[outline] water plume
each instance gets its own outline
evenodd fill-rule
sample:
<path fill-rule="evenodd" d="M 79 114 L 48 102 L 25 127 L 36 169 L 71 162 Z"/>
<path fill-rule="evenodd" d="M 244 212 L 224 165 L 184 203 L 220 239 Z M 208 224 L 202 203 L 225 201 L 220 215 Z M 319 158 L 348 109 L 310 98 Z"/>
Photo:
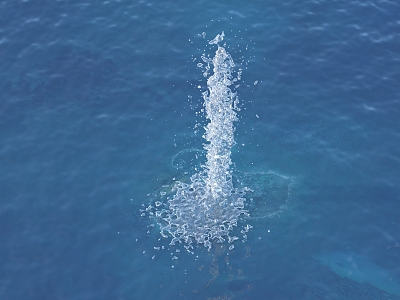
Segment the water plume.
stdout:
<path fill-rule="evenodd" d="M 163 202 L 157 201 L 155 207 L 151 206 L 147 208 L 156 219 L 163 237 L 171 238 L 170 244 L 173 245 L 177 242 L 184 243 L 187 250 L 191 251 L 194 243 L 202 244 L 210 250 L 213 242 L 222 242 L 227 241 L 231 243 L 239 238 L 232 235 L 232 231 L 238 224 L 239 217 L 249 214 L 244 207 L 245 201 L 244 196 L 248 189 L 233 187 L 232 174 L 231 148 L 235 145 L 234 134 L 235 128 L 233 122 L 237 121 L 238 101 L 237 95 L 231 88 L 240 77 L 240 73 L 235 77 L 234 69 L 235 65 L 231 56 L 221 44 L 224 37 L 223 32 L 215 37 L 209 44 L 216 45 L 217 49 L 213 58 L 202 56 L 202 60 L 206 65 L 205 77 L 212 70 L 212 75 L 207 78 L 207 91 L 203 93 L 205 115 L 208 122 L 204 128 L 205 132 L 203 136 L 205 140 L 204 147 L 206 154 L 206 160 L 200 171 L 192 175 L 188 183 L 176 181 L 173 190 L 173 194 Z M 249 224 L 241 231 L 244 235 L 251 228 Z"/>

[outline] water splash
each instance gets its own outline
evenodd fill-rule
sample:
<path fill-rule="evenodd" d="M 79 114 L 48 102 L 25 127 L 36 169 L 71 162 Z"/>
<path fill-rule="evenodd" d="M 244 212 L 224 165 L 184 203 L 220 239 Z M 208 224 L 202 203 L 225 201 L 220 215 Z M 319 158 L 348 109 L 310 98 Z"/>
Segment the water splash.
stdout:
<path fill-rule="evenodd" d="M 174 194 L 166 199 L 166 203 L 157 201 L 155 207 L 150 206 L 145 210 L 154 216 L 160 228 L 161 235 L 166 238 L 171 237 L 170 245 L 174 245 L 176 242 L 185 243 L 185 248 L 190 252 L 193 247 L 193 243 L 203 244 L 206 248 L 211 249 L 213 242 L 222 242 L 227 241 L 231 243 L 239 238 L 232 235 L 232 231 L 237 225 L 240 217 L 249 215 L 244 207 L 245 201 L 244 196 L 248 188 L 235 188 L 232 181 L 231 156 L 231 148 L 235 145 L 234 134 L 235 128 L 233 122 L 237 121 L 238 101 L 237 94 L 230 88 L 240 77 L 240 73 L 234 78 L 234 61 L 224 47 L 218 44 L 223 41 L 224 31 L 208 43 L 218 47 L 213 58 L 202 56 L 202 59 L 206 65 L 204 75 L 207 76 L 212 67 L 213 74 L 207 78 L 208 91 L 203 93 L 204 105 L 206 116 L 208 123 L 205 127 L 205 133 L 203 137 L 206 141 L 203 148 L 206 152 L 206 163 L 201 166 L 201 170 L 190 177 L 190 183 L 177 181 L 173 187 Z M 242 232 L 244 235 L 252 227 L 247 224 Z"/>
<path fill-rule="evenodd" d="M 213 70 L 214 74 L 208 78 L 207 82 L 208 92 L 204 92 L 203 95 L 206 117 L 210 121 L 205 128 L 204 138 L 208 143 L 204 145 L 204 149 L 207 151 L 205 168 L 206 172 L 206 181 L 207 189 L 211 194 L 213 199 L 225 199 L 230 196 L 233 187 L 230 167 L 231 163 L 231 148 L 235 145 L 234 136 L 234 127 L 233 123 L 237 120 L 236 110 L 238 101 L 236 93 L 232 92 L 230 87 L 237 79 L 232 77 L 232 71 L 235 65 L 231 57 L 224 48 L 218 45 L 218 48 L 213 59 L 208 59 L 203 56 L 203 61 L 214 66 Z M 223 33 L 209 43 L 214 44 L 223 40 L 224 33 Z"/>

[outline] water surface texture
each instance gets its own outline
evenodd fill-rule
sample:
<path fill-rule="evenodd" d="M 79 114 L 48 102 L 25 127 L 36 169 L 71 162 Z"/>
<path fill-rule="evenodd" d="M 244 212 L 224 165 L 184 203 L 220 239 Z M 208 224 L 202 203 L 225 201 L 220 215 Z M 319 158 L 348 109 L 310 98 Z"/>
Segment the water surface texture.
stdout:
<path fill-rule="evenodd" d="M 400 4 L 395 1 L 310 1 L 126 1 L 34 1 L 6 0 L 0 5 L 0 299 L 271 299 L 275 300 L 358 299 L 400 299 Z M 246 201 L 251 215 L 244 222 L 252 225 L 246 240 L 236 240 L 232 250 L 227 243 L 214 244 L 210 251 L 199 245 L 191 255 L 178 243 L 171 247 L 151 219 L 141 216 L 140 209 L 161 198 L 177 180 L 185 181 L 205 154 L 203 150 L 205 121 L 202 94 L 207 88 L 207 79 L 198 66 L 204 53 L 212 56 L 216 49 L 207 43 L 223 30 L 225 47 L 238 68 L 243 70 L 237 91 L 241 109 L 235 127 L 235 144 L 231 150 L 233 177 L 254 190 Z"/>

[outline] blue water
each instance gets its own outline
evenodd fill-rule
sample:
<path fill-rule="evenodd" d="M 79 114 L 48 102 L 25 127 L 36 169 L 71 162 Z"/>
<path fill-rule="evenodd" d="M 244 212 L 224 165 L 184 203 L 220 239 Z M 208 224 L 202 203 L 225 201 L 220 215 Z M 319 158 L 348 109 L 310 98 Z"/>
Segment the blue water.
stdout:
<path fill-rule="evenodd" d="M 30 1 L 6 0 L 0 3 L 0 299 L 336 299 L 400 299 L 392 290 L 383 290 L 374 277 L 373 269 L 384 270 L 400 283 L 400 4 L 395 1 L 372 0 L 368 1 L 181 1 Z M 196 65 L 202 53 L 214 51 L 206 43 L 224 30 L 228 50 L 239 67 L 244 69 L 238 94 L 242 104 L 232 159 L 240 172 L 275 172 L 292 179 L 290 204 L 279 216 L 250 221 L 254 227 L 248 234 L 248 241 L 231 251 L 217 247 L 211 252 L 199 249 L 192 255 L 181 252 L 178 260 L 171 260 L 179 247 L 168 248 L 168 242 L 157 241 L 160 237 L 138 213 L 142 203 L 148 204 L 148 194 L 158 190 L 178 173 L 170 161 L 179 151 L 190 148 L 202 149 L 202 133 L 194 134 L 193 126 L 203 118 L 195 114 L 201 107 L 205 80 Z M 360 270 L 372 278 L 366 283 L 344 277 L 315 257 L 350 250 L 362 256 L 368 269 Z M 153 250 L 154 245 L 165 245 L 165 251 Z"/>

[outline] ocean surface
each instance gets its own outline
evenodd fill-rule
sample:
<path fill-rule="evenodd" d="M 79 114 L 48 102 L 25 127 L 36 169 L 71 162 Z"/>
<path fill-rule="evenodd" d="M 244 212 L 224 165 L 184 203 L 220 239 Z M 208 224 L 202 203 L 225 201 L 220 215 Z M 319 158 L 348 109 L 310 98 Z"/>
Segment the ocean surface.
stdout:
<path fill-rule="evenodd" d="M 388 0 L 354 1 L 337 0 L 239 1 L 160 1 L 4 0 L 0 5 L 0 299 L 75 299 L 269 299 L 273 300 L 320 299 L 400 299 L 400 2 Z M 198 246 L 191 255 L 180 245 L 170 246 L 148 217 L 141 217 L 140 209 L 156 201 L 163 188 L 186 175 L 191 153 L 202 153 L 204 131 L 195 124 L 207 124 L 201 111 L 206 82 L 198 65 L 204 52 L 211 57 L 217 48 L 207 42 L 223 31 L 227 50 L 243 73 L 237 89 L 241 109 L 235 132 L 236 145 L 232 149 L 233 169 L 258 189 L 257 200 L 249 204 L 251 230 L 247 234 L 247 242 L 236 241 L 231 251 L 226 244 L 215 244 L 211 251 Z"/>

